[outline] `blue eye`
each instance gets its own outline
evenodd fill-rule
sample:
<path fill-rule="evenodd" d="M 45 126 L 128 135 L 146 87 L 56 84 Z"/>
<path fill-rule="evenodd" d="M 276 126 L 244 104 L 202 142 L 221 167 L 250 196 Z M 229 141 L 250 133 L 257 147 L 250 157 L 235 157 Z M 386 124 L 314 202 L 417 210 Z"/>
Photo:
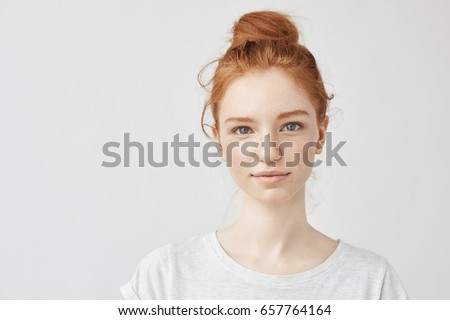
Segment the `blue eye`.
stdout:
<path fill-rule="evenodd" d="M 289 127 L 293 129 L 294 130 L 286 130 L 289 131 L 296 131 L 295 129 L 295 125 L 299 126 L 299 129 L 303 127 L 303 125 L 299 123 L 293 122 L 292 123 L 288 123 L 285 127 L 287 128 Z"/>
<path fill-rule="evenodd" d="M 291 128 L 286 131 L 294 132 L 300 129 L 304 127 L 303 126 L 301 123 L 293 122 L 291 123 L 289 123 L 284 126 L 286 128 Z M 249 133 L 250 128 L 245 126 L 240 126 L 242 127 L 238 127 L 232 130 L 232 133 L 234 133 L 238 135 L 245 135 Z M 296 127 L 294 126 L 298 126 L 298 129 L 296 130 Z"/>
<path fill-rule="evenodd" d="M 235 129 L 234 128 L 233 133 L 236 133 L 237 130 L 239 132 L 238 135 L 244 135 L 248 133 L 248 130 L 246 133 L 244 130 L 244 132 L 239 129 L 244 129 L 249 130 L 249 128 L 247 127 L 239 127 Z"/>

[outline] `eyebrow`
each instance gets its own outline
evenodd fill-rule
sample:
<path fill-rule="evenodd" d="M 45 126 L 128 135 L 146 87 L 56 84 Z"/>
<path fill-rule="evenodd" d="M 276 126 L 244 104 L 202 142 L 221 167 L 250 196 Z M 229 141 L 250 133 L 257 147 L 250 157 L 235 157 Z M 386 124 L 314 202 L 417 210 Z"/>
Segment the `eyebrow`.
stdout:
<path fill-rule="evenodd" d="M 298 109 L 299 110 L 295 110 L 278 114 L 276 118 L 278 120 L 284 119 L 292 116 L 303 115 L 309 116 L 308 112 L 304 110 Z M 251 118 L 247 117 L 231 117 L 226 120 L 225 119 L 225 123 L 230 121 L 247 122 L 251 122 L 251 123 L 255 122 L 255 120 Z"/>

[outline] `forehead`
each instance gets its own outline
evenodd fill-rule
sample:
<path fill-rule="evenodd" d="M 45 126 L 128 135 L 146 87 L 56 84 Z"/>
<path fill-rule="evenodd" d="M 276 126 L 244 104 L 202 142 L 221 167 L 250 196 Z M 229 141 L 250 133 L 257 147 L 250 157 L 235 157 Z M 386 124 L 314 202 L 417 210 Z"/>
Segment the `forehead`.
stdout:
<path fill-rule="evenodd" d="M 226 91 L 220 103 L 220 115 L 221 121 L 231 116 L 254 117 L 258 118 L 262 116 L 275 117 L 277 114 L 295 109 L 302 109 L 308 112 L 309 116 L 314 116 L 314 108 L 305 91 L 298 87 L 288 74 L 282 70 L 277 68 L 273 68 L 268 70 L 260 72 L 249 72 L 231 82 Z"/>

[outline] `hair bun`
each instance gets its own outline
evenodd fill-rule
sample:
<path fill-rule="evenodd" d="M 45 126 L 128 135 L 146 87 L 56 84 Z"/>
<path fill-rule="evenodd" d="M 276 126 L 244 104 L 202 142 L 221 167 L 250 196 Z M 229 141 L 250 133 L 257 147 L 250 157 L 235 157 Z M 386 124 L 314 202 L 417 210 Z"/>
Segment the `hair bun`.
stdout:
<path fill-rule="evenodd" d="M 243 47 L 248 42 L 255 42 L 260 43 L 264 41 L 273 41 L 297 44 L 299 40 L 299 33 L 295 25 L 287 14 L 265 10 L 267 11 L 261 11 L 251 12 L 243 15 L 239 20 L 235 22 L 232 29 L 233 37 L 230 49 L 237 47 Z"/>

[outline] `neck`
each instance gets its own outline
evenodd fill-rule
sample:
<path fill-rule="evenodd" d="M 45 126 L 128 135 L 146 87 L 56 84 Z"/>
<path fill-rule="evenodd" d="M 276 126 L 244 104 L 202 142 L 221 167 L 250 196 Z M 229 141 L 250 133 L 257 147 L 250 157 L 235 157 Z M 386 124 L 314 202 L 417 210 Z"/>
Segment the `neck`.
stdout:
<path fill-rule="evenodd" d="M 307 221 L 306 217 L 305 202 L 305 190 L 304 188 L 288 201 L 281 203 L 269 203 L 261 201 L 245 194 L 243 201 L 243 205 L 240 216 L 232 225 L 230 229 L 234 237 L 241 239 L 243 244 L 249 248 L 252 252 L 270 252 L 276 255 L 281 255 L 292 249 L 293 245 L 298 249 L 301 247 L 306 248 L 307 242 L 311 235 L 312 228 Z"/>

